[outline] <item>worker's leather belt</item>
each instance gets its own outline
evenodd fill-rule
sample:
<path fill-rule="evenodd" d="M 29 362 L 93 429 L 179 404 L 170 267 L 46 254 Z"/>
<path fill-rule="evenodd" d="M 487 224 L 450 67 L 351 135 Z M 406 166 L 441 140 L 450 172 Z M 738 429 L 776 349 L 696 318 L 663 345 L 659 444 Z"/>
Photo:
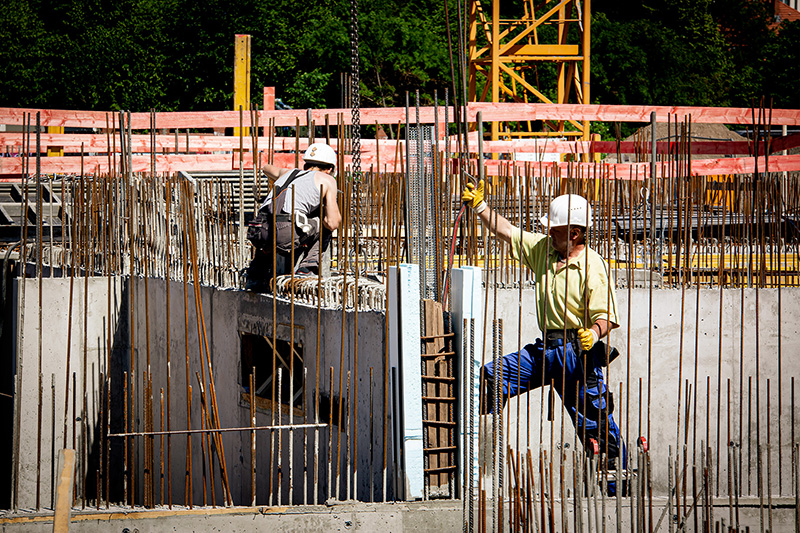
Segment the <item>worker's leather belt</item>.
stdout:
<path fill-rule="evenodd" d="M 277 213 L 279 214 L 275 214 L 275 222 L 291 222 L 292 218 L 291 214 L 281 213 Z M 262 209 L 260 212 L 267 213 L 267 221 L 272 222 L 272 216 L 268 214 L 266 210 Z"/>
<path fill-rule="evenodd" d="M 545 342 L 546 346 L 553 346 L 555 342 L 561 340 L 563 344 L 572 343 L 576 353 L 583 353 L 580 344 L 577 329 L 570 329 L 566 330 L 561 329 L 557 330 L 547 330 L 545 334 Z M 598 341 L 588 353 L 593 353 L 595 363 L 599 366 L 606 366 L 612 362 L 620 355 L 617 349 L 613 347 L 607 347 L 603 341 Z"/>
<path fill-rule="evenodd" d="M 571 342 L 578 339 L 578 329 L 548 329 L 545 333 L 545 338 L 550 341 L 562 340 L 566 339 Z"/>
<path fill-rule="evenodd" d="M 550 343 L 559 340 L 569 342 L 574 342 L 578 340 L 577 329 L 558 329 L 556 330 L 547 330 L 545 334 L 545 339 L 547 343 Z"/>

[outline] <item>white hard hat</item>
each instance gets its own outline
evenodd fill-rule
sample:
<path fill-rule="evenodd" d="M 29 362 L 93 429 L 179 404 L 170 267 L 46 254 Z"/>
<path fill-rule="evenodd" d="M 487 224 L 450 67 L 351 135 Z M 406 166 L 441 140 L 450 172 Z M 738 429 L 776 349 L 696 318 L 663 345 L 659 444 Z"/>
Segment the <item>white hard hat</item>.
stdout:
<path fill-rule="evenodd" d="M 540 219 L 541 224 L 546 227 L 555 227 L 571 225 L 576 226 L 591 227 L 592 223 L 592 216 L 591 207 L 586 199 L 578 195 L 561 195 L 552 200 L 549 210 L 549 215 L 542 216 Z"/>
<path fill-rule="evenodd" d="M 305 163 L 313 163 L 325 165 L 331 165 L 335 167 L 337 160 L 335 151 L 326 143 L 312 143 L 307 149 L 304 154 L 303 159 Z"/>

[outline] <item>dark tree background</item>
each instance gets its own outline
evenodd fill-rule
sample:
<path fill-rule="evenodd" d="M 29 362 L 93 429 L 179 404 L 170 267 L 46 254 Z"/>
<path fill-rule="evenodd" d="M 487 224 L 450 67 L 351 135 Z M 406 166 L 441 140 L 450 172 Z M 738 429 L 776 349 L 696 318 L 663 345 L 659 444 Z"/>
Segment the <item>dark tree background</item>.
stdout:
<path fill-rule="evenodd" d="M 239 0 L 4 0 L 0 12 L 0 106 L 104 110 L 220 110 L 232 106 L 232 74 L 234 34 L 252 34 L 252 87 L 275 86 L 277 95 L 294 108 L 340 106 L 340 73 L 350 69 L 350 3 L 340 0 Z M 627 0 L 595 0 L 593 7 L 592 100 L 597 103 L 624 104 L 749 106 L 765 95 L 777 107 L 800 108 L 800 48 L 800 23 L 785 23 L 773 30 L 770 3 L 758 0 L 666 0 L 646 2 Z M 436 89 L 442 99 L 445 88 L 452 86 L 444 3 L 415 0 L 374 0 L 361 3 L 359 17 L 362 104 L 366 106 L 403 106 L 406 90 L 420 90 L 423 101 L 430 102 Z M 457 3 L 447 0 L 453 41 L 457 40 Z M 255 104 L 260 102 L 260 90 L 252 91 Z"/>

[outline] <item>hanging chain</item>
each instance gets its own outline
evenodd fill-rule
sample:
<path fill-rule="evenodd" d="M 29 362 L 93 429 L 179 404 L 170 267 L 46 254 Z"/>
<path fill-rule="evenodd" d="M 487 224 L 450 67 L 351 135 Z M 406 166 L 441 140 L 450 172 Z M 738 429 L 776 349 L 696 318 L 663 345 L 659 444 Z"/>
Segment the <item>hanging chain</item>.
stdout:
<path fill-rule="evenodd" d="M 356 254 L 360 252 L 358 238 L 362 233 L 360 213 L 362 200 L 361 187 L 362 178 L 361 165 L 360 105 L 359 55 L 358 5 L 358 0 L 351 0 L 351 85 L 352 107 L 352 161 L 353 197 L 351 218 L 354 230 L 354 244 L 353 249 Z M 362 264 L 361 268 L 366 267 Z"/>
<path fill-rule="evenodd" d="M 360 91 L 359 68 L 359 41 L 358 18 L 358 0 L 351 0 L 351 72 L 352 116 L 352 171 L 353 179 L 356 184 L 360 183 L 361 179 L 361 146 L 360 123 Z"/>

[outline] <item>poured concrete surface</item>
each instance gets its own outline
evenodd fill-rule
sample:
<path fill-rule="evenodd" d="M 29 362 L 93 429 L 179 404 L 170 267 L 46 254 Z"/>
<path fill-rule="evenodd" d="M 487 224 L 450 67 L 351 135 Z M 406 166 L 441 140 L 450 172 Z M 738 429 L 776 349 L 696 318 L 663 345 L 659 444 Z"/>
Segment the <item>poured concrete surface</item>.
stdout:
<path fill-rule="evenodd" d="M 212 362 L 220 425 L 224 428 L 250 427 L 249 383 L 243 383 L 241 337 L 247 333 L 271 339 L 274 331 L 278 340 L 291 340 L 294 325 L 294 343 L 302 348 L 306 376 L 301 406 L 291 411 L 284 405 L 278 414 L 258 403 L 256 426 L 320 423 L 329 413 L 321 412 L 317 420 L 313 411 L 316 398 L 347 397 L 347 373 L 359 365 L 351 380 L 349 402 L 358 404 L 358 420 L 349 419 L 350 430 L 340 432 L 338 424 L 320 429 L 281 430 L 282 472 L 277 472 L 277 451 L 270 453 L 270 430 L 259 431 L 257 450 L 257 503 L 297 504 L 321 502 L 328 498 L 329 441 L 335 477 L 337 456 L 341 459 L 341 497 L 345 498 L 349 487 L 345 473 L 356 466 L 346 458 L 347 449 L 358 447 L 358 476 L 351 489 L 362 501 L 383 494 L 383 434 L 384 315 L 380 312 L 333 309 L 320 309 L 320 330 L 317 334 L 318 308 L 297 304 L 292 311 L 288 302 L 265 294 L 200 287 L 201 321 L 193 287 L 170 281 L 168 309 L 165 280 L 96 277 L 86 280 L 76 278 L 72 288 L 72 309 L 70 318 L 70 280 L 62 278 L 43 278 L 41 306 L 37 279 L 26 279 L 24 314 L 16 317 L 16 326 L 22 326 L 22 343 L 8 364 L 21 374 L 19 497 L 19 508 L 50 507 L 54 498 L 51 483 L 52 459 L 62 447 L 77 448 L 78 485 L 75 497 L 93 496 L 98 480 L 80 476 L 100 460 L 100 452 L 91 445 L 101 436 L 102 377 L 111 377 L 111 433 L 124 431 L 124 379 L 127 372 L 131 394 L 129 430 L 143 432 L 148 415 L 143 401 L 147 375 L 153 390 L 153 429 L 160 430 L 160 393 L 164 393 L 165 415 L 172 430 L 187 429 L 187 385 L 192 385 L 191 428 L 199 429 L 201 416 L 200 381 L 210 388 L 205 352 L 206 342 Z M 250 430 L 222 434 L 233 503 L 250 503 Z M 164 444 L 165 470 L 172 463 L 172 501 L 184 503 L 187 439 L 184 434 L 152 441 L 157 464 Z M 123 439 L 111 437 L 111 501 L 123 501 Z M 203 502 L 204 464 L 199 435 L 192 436 L 193 502 Z M 141 437 L 131 437 L 127 444 L 138 449 L 132 455 L 136 501 L 141 501 L 146 459 Z M 392 447 L 388 449 L 387 495 L 394 496 Z M 214 479 L 216 502 L 222 505 L 222 487 L 218 469 Z M 65 403 L 67 351 L 69 351 L 70 401 Z M 7 428 L 14 428 L 11 411 L 0 415 Z M 271 485 L 282 494 L 270 502 L 267 495 Z M 166 501 L 157 482 L 155 502 Z M 318 471 L 318 486 L 314 493 L 314 470 Z M 272 361 L 272 351 L 258 355 Z M 83 435 L 87 438 L 87 453 L 83 453 Z M 39 392 L 39 373 L 42 377 L 41 403 Z M 64 443 L 65 407 L 67 432 Z M 370 385 L 370 367 L 375 375 Z M 84 389 L 87 397 L 84 417 Z"/>
<path fill-rule="evenodd" d="M 339 504 L 328 506 L 263 507 L 172 509 L 161 508 L 152 510 L 113 508 L 109 510 L 74 510 L 70 530 L 86 533 L 104 533 L 111 531 L 134 533 L 151 533 L 173 531 L 203 533 L 209 532 L 246 533 L 259 531 L 294 532 L 316 532 L 445 533 L 462 531 L 464 506 L 460 499 L 424 502 Z M 796 499 L 773 499 L 773 509 L 760 505 L 759 499 L 740 499 L 738 510 L 738 524 L 743 532 L 746 527 L 758 532 L 762 518 L 766 528 L 772 520 L 772 531 L 779 533 L 794 531 Z M 630 499 L 621 499 L 619 515 L 613 499 L 582 502 L 582 526 L 587 529 L 590 512 L 592 516 L 594 530 L 616 531 L 618 521 L 622 531 L 632 531 L 631 520 L 637 520 Z M 43 533 L 52 531 L 52 514 L 19 513 L 0 518 L 0 531 L 11 533 Z M 662 519 L 659 531 L 669 531 L 665 499 L 654 497 L 652 505 L 653 528 Z M 711 509 L 714 521 L 731 525 L 727 501 L 717 499 Z M 557 500 L 552 503 L 554 531 L 561 531 L 561 502 Z M 565 503 L 569 531 L 575 529 L 574 502 L 568 499 Z M 489 507 L 486 514 L 486 524 L 491 529 L 492 511 Z M 474 517 L 476 524 L 481 518 L 475 502 Z M 694 531 L 694 521 L 690 518 L 687 524 Z M 509 516 L 507 506 L 504 515 Z"/>

